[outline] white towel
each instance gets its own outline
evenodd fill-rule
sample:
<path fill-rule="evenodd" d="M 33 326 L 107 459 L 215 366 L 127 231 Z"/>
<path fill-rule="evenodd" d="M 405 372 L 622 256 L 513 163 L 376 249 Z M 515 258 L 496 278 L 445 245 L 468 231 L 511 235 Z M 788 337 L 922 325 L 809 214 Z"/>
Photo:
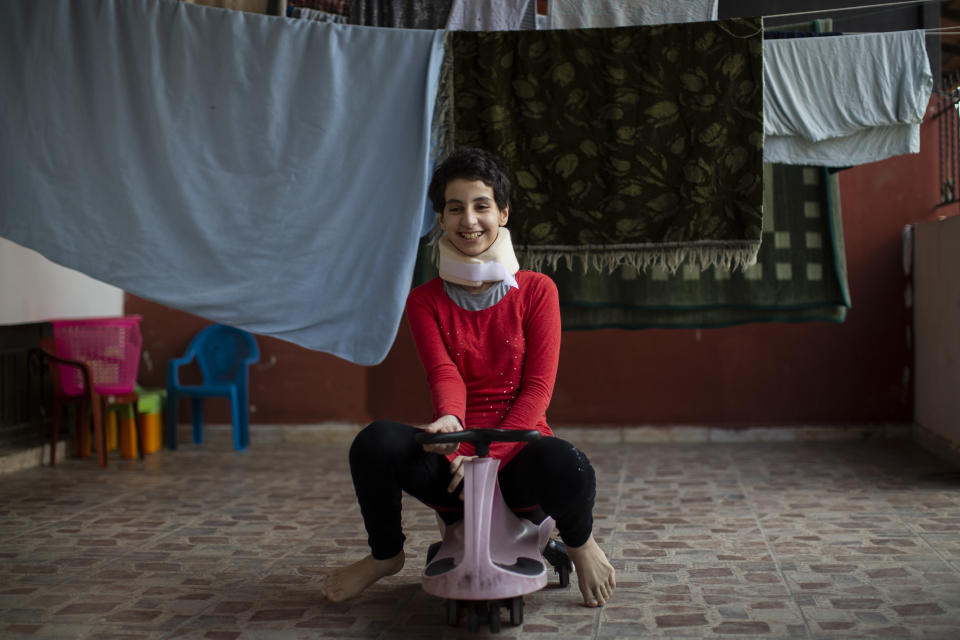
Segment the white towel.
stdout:
<path fill-rule="evenodd" d="M 552 29 L 565 29 L 653 25 L 674 23 L 716 21 L 718 16 L 718 0 L 550 0 L 547 15 L 548 27 Z"/>
<path fill-rule="evenodd" d="M 520 30 L 523 26 L 523 21 L 533 0 L 454 0 L 450 12 L 446 26 L 446 30 L 477 31 L 503 31 Z"/>
<path fill-rule="evenodd" d="M 827 166 L 850 166 L 884 159 L 895 155 L 919 152 L 919 130 L 931 93 L 933 80 L 926 52 L 923 30 L 871 34 L 764 40 L 764 162 Z"/>

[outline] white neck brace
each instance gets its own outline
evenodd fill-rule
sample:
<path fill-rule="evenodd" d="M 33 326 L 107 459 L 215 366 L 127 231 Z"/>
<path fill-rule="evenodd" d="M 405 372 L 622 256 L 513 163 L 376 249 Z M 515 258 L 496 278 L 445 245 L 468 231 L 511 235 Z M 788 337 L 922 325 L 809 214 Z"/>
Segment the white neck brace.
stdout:
<path fill-rule="evenodd" d="M 491 246 L 477 256 L 468 256 L 459 251 L 444 233 L 439 240 L 439 275 L 444 280 L 464 286 L 479 286 L 486 282 L 505 281 L 510 287 L 519 288 L 514 276 L 520 268 L 512 246 L 509 230 L 500 226 L 497 238 Z"/>

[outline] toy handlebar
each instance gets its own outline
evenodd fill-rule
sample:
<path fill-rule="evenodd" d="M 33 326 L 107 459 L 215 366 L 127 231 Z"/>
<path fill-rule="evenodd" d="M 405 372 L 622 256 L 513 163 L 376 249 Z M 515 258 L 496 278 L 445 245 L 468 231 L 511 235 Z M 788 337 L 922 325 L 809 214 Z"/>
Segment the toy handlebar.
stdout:
<path fill-rule="evenodd" d="M 490 429 L 469 429 L 456 432 L 432 433 L 422 432 L 415 434 L 415 443 L 420 444 L 442 444 L 466 442 L 474 445 L 478 457 L 485 457 L 489 455 L 489 443 L 494 442 L 529 442 L 539 439 L 542 434 L 536 430 Z"/>

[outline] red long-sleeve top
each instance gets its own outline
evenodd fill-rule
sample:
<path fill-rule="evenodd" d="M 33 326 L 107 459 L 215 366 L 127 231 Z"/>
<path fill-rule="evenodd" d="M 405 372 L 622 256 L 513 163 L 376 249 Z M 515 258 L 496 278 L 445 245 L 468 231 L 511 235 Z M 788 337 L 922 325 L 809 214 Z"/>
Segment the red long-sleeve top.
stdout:
<path fill-rule="evenodd" d="M 520 271 L 516 276 L 519 288 L 513 288 L 494 306 L 478 311 L 468 311 L 458 306 L 444 292 L 442 279 L 436 278 L 414 289 L 407 298 L 406 311 L 418 352 L 431 390 L 435 419 L 447 414 L 456 416 L 465 428 L 537 429 L 545 435 L 553 435 L 544 415 L 553 391 L 558 364 L 561 327 L 557 288 L 549 277 L 536 272 Z M 523 443 L 491 443 L 490 455 L 505 464 L 522 448 Z M 456 453 L 449 456 L 474 454 L 473 444 L 462 443 Z"/>

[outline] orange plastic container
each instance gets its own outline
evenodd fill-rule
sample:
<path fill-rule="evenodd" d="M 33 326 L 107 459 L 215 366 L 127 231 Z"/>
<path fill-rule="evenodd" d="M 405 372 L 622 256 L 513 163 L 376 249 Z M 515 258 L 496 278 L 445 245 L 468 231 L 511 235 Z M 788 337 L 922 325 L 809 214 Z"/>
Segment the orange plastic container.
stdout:
<path fill-rule="evenodd" d="M 144 440 L 143 445 L 144 454 L 149 454 L 158 451 L 162 445 L 162 435 L 161 413 L 151 413 L 149 414 L 140 414 L 143 436 Z"/>

